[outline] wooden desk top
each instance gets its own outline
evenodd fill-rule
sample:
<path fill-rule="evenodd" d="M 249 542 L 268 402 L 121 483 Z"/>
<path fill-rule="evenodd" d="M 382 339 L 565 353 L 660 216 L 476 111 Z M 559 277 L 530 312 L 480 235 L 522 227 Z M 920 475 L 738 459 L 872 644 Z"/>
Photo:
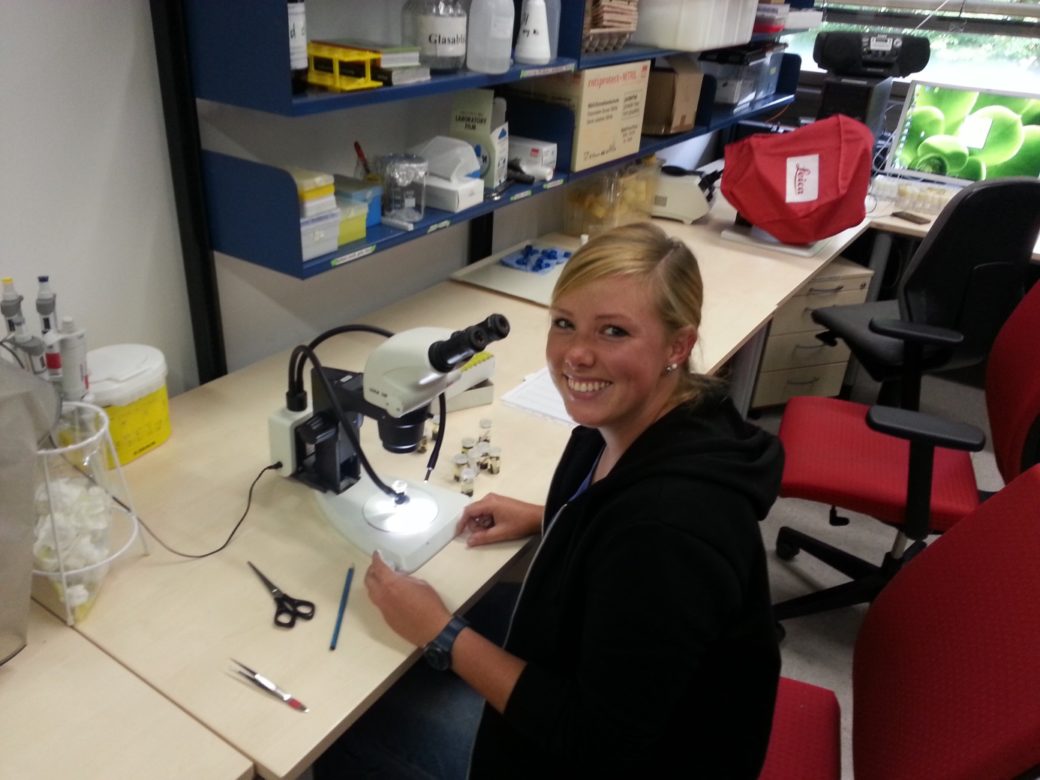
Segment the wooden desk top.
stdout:
<path fill-rule="evenodd" d="M 66 778 L 108 780 L 112 778 L 192 778 L 222 780 L 253 777 L 253 763 L 85 639 L 35 603 L 31 606 L 28 646 L 0 668 L 0 776 L 8 778 Z"/>
<path fill-rule="evenodd" d="M 230 546 L 216 555 L 196 561 L 175 557 L 152 542 L 150 557 L 131 552 L 115 562 L 89 615 L 76 626 L 86 637 L 254 760 L 264 777 L 296 777 L 404 672 L 417 651 L 391 632 L 367 598 L 362 577 L 369 560 L 334 530 L 320 512 L 311 489 L 270 472 L 255 487 L 252 508 Z M 284 400 L 288 353 L 278 355 L 171 399 L 171 439 L 124 469 L 140 517 L 168 544 L 181 551 L 200 552 L 219 547 L 243 512 L 249 484 L 268 462 L 267 418 Z M 494 344 L 497 395 L 519 383 L 525 373 L 542 364 L 547 315 L 543 307 L 447 281 L 365 320 L 395 331 L 421 325 L 467 326 L 496 311 L 505 314 L 513 325 L 510 337 Z M 477 477 L 476 494 L 495 491 L 541 502 L 570 427 L 500 404 L 449 414 L 442 457 L 432 480 L 450 488 L 450 457 L 464 435 L 477 435 L 479 418 L 493 418 L 493 440 L 503 447 L 502 474 Z M 416 573 L 433 584 L 453 610 L 473 600 L 525 547 L 519 542 L 470 550 L 458 539 Z M 274 604 L 246 562 L 251 561 L 289 594 L 316 602 L 317 616 L 288 630 L 273 627 Z M 372 422 L 364 423 L 362 439 L 366 453 L 382 477 L 422 480 L 426 455 L 392 455 L 380 449 Z M 352 334 L 335 337 L 317 350 L 325 365 L 360 370 L 378 336 Z M 305 702 L 311 712 L 302 714 L 229 674 L 231 657 L 253 667 Z M 355 562 L 356 577 L 336 652 L 328 649 L 346 568 Z"/>
<path fill-rule="evenodd" d="M 714 373 L 769 320 L 775 310 L 807 281 L 855 240 L 870 224 L 865 221 L 822 242 L 813 256 L 800 256 L 762 246 L 749 246 L 723 237 L 723 231 L 732 227 L 736 211 L 720 197 L 707 217 L 691 225 L 664 219 L 654 220 L 666 233 L 685 242 L 698 260 L 704 282 L 705 298 L 700 339 L 694 354 L 698 370 L 704 373 Z M 544 274 L 534 274 L 509 268 L 498 263 L 505 250 L 464 268 L 452 275 L 457 280 L 546 305 L 561 267 Z M 539 238 L 536 243 L 561 246 L 572 250 L 577 248 L 578 240 L 572 236 L 555 233 Z"/>
<path fill-rule="evenodd" d="M 935 215 L 928 223 L 918 224 L 890 215 L 892 210 L 890 203 L 880 207 L 877 216 L 868 215 L 869 226 L 874 229 L 918 239 L 923 238 L 934 224 L 934 219 L 939 215 Z M 1040 263 L 1040 238 L 1039 236 L 1031 258 L 1033 263 Z"/>
<path fill-rule="evenodd" d="M 132 553 L 113 564 L 91 613 L 77 627 L 85 636 L 249 757 L 264 777 L 296 777 L 402 674 L 419 652 L 394 635 L 368 600 L 361 577 L 369 561 L 332 528 L 319 511 L 311 489 L 270 472 L 257 483 L 248 517 L 227 549 L 200 561 L 178 558 L 153 544 L 150 557 Z M 171 440 L 124 468 L 141 519 L 177 550 L 199 553 L 219 547 L 245 509 L 248 485 L 270 460 L 266 420 L 284 401 L 288 351 L 176 397 L 171 401 Z M 863 226 L 845 232 L 813 259 L 764 250 L 754 254 L 720 237 L 723 219 L 706 226 L 663 223 L 667 231 L 691 243 L 701 262 L 707 294 L 702 337 L 702 364 L 714 370 L 739 348 L 795 290 L 856 236 Z M 523 376 L 543 366 L 547 311 L 536 303 L 450 280 L 375 313 L 364 322 L 396 331 L 425 324 L 459 329 L 498 311 L 511 320 L 511 336 L 494 344 L 496 397 L 520 383 Z M 476 495 L 494 491 L 541 503 L 553 469 L 569 433 L 568 426 L 497 403 L 450 414 L 446 427 L 445 454 L 455 450 L 462 436 L 477 434 L 479 418 L 493 418 L 493 441 L 504 448 L 502 474 L 477 478 Z M 520 542 L 470 550 L 457 539 L 416 573 L 435 586 L 452 610 L 474 600 L 525 548 Z M 272 626 L 273 602 L 245 562 L 252 561 L 287 593 L 316 602 L 316 618 L 287 630 Z M 361 432 L 366 454 L 383 478 L 422 479 L 426 456 L 386 454 L 368 421 Z M 352 333 L 325 342 L 318 351 L 324 365 L 359 370 L 379 337 Z M 301 714 L 228 673 L 231 657 L 259 670 L 311 707 Z M 358 572 L 336 652 L 328 650 L 344 574 L 352 561 Z M 443 454 L 432 481 L 450 487 L 450 459 Z"/>

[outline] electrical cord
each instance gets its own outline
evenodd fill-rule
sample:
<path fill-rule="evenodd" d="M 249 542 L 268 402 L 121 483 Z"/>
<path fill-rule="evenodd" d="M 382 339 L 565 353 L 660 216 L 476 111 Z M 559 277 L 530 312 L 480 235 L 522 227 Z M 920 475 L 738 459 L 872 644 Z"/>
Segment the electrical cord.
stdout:
<path fill-rule="evenodd" d="M 260 479 L 267 471 L 280 469 L 283 465 L 280 461 L 264 467 L 258 474 L 250 485 L 247 495 L 247 503 L 244 511 L 226 539 L 219 547 L 204 553 L 187 553 L 174 549 L 161 539 L 140 517 L 135 515 L 140 524 L 158 544 L 171 553 L 184 558 L 197 559 L 205 558 L 220 552 L 228 546 L 247 516 L 251 506 L 253 491 Z M 129 513 L 134 515 L 130 507 L 117 497 L 112 496 L 113 500 Z"/>
<path fill-rule="evenodd" d="M 247 493 L 247 503 L 242 515 L 234 526 L 226 540 L 219 547 L 204 553 L 186 553 L 175 549 L 171 547 L 157 535 L 131 507 L 118 497 L 106 491 L 113 501 L 131 516 L 136 518 L 141 527 L 161 546 L 168 551 L 181 557 L 196 559 L 205 558 L 220 552 L 228 546 L 247 516 L 251 506 L 254 488 L 264 474 L 268 471 L 281 469 L 283 464 L 279 461 L 262 468 L 252 482 Z M 63 460 L 73 469 L 82 475 L 94 485 L 99 486 L 92 474 L 84 470 L 83 465 L 70 460 L 67 456 L 63 456 Z M 56 450 L 58 446 L 50 432 L 44 437 Z"/>
<path fill-rule="evenodd" d="M 287 407 L 293 411 L 303 411 L 307 404 L 306 393 L 303 388 L 303 369 L 305 361 L 309 360 L 315 368 L 329 398 L 338 422 L 344 429 L 358 456 L 359 461 L 366 473 L 378 488 L 399 503 L 407 500 L 406 494 L 395 491 L 380 479 L 364 454 L 357 433 L 340 406 L 329 380 L 322 370 L 322 365 L 315 352 L 316 347 L 335 335 L 356 332 L 366 332 L 391 338 L 394 332 L 379 327 L 362 324 L 348 324 L 327 330 L 316 337 L 307 345 L 299 345 L 293 349 L 289 359 L 288 374 Z M 446 420 L 446 398 L 442 392 L 438 397 L 438 408 L 441 421 L 431 454 L 427 462 L 425 481 L 429 481 L 438 459 L 444 435 L 444 424 Z"/>
<path fill-rule="evenodd" d="M 28 370 L 28 368 L 22 361 L 21 357 L 15 349 L 11 347 L 9 343 L 10 338 L 6 338 L 0 341 L 0 347 L 2 347 L 12 356 L 19 367 L 24 370 Z"/>
<path fill-rule="evenodd" d="M 308 346 L 298 345 L 293 352 L 293 356 L 300 352 L 316 369 L 315 374 L 322 383 L 332 407 L 338 423 L 343 428 L 356 452 L 359 461 L 366 473 L 377 487 L 386 494 L 393 497 L 398 504 L 407 501 L 407 495 L 397 491 L 384 483 L 375 472 L 362 450 L 358 434 L 353 425 L 347 418 L 339 403 L 334 389 L 328 377 L 324 373 L 322 364 L 312 349 Z M 302 385 L 302 368 L 300 368 L 300 381 Z"/>

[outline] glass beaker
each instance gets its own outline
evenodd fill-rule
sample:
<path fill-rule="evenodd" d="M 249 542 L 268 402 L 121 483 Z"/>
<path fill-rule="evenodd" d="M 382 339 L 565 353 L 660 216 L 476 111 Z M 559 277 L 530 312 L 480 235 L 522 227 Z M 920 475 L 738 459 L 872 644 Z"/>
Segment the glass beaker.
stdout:
<path fill-rule="evenodd" d="M 108 419 L 103 409 L 86 403 L 66 402 L 45 446 L 37 450 L 34 502 L 36 517 L 34 552 L 34 574 L 47 577 L 64 609 L 69 626 L 86 616 L 93 604 L 110 562 L 127 549 L 137 535 L 137 524 L 109 432 Z"/>

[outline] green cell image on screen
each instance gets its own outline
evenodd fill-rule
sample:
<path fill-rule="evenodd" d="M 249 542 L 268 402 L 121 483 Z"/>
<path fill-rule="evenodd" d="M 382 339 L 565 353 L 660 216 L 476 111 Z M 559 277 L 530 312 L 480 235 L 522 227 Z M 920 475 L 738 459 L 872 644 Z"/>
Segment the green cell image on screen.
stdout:
<path fill-rule="evenodd" d="M 1040 96 L 983 89 L 974 89 L 921 82 L 911 82 L 887 160 L 887 172 L 915 174 L 925 179 L 940 180 L 978 181 L 1017 176 L 1040 177 Z"/>

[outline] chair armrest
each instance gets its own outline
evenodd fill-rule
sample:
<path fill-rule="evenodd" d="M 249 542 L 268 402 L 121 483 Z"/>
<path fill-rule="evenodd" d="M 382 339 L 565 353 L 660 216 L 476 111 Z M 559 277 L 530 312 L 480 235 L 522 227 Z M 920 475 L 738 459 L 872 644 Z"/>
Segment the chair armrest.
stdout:
<path fill-rule="evenodd" d="M 874 405 L 867 412 L 866 423 L 873 430 L 917 443 L 974 452 L 981 450 L 985 443 L 985 435 L 983 431 L 972 425 L 947 420 L 925 413 L 892 407 Z"/>
<path fill-rule="evenodd" d="M 903 341 L 938 347 L 951 347 L 959 345 L 964 339 L 964 334 L 951 329 L 896 319 L 877 318 L 870 320 L 869 327 L 871 331 L 882 335 L 899 339 Z"/>

